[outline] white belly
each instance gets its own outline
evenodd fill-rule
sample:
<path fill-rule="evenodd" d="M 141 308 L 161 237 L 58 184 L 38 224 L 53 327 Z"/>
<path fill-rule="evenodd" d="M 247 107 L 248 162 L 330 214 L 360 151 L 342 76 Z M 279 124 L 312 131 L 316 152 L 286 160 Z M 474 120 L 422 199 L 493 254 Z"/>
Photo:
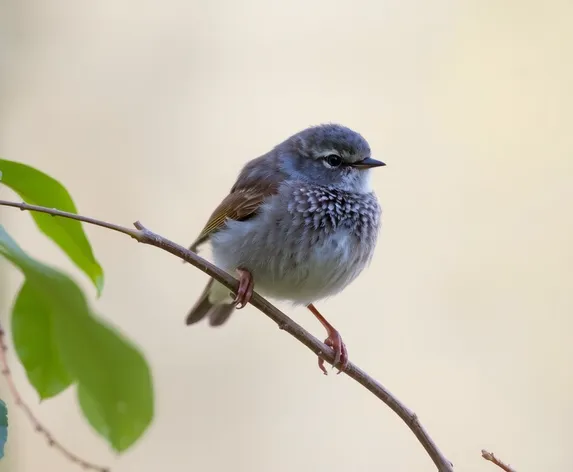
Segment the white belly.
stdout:
<path fill-rule="evenodd" d="M 277 243 L 270 244 L 266 241 L 277 238 L 252 238 L 253 232 L 260 232 L 260 226 L 253 221 L 239 223 L 231 222 L 228 228 L 218 233 L 213 242 L 213 251 L 216 264 L 233 275 L 236 268 L 243 268 L 249 270 L 253 276 L 256 291 L 265 296 L 276 299 L 292 301 L 296 304 L 307 304 L 335 294 L 340 291 L 356 278 L 368 262 L 371 254 L 366 252 L 355 236 L 347 229 L 342 229 L 318 239 L 315 244 L 301 244 L 295 240 L 289 242 L 288 235 Z M 223 289 L 218 296 L 229 296 L 227 289 Z"/>

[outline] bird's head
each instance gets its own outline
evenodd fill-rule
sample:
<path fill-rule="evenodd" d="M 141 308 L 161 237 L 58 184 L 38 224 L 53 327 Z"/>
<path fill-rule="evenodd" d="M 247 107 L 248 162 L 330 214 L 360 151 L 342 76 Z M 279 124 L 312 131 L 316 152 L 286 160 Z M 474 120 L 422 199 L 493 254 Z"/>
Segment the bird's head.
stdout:
<path fill-rule="evenodd" d="M 322 185 L 341 188 L 345 190 L 359 192 L 370 192 L 369 179 L 370 169 L 386 165 L 372 158 L 369 144 L 360 134 L 344 126 L 336 124 L 325 124 L 308 128 L 292 136 L 277 147 L 281 169 L 290 177 Z"/>

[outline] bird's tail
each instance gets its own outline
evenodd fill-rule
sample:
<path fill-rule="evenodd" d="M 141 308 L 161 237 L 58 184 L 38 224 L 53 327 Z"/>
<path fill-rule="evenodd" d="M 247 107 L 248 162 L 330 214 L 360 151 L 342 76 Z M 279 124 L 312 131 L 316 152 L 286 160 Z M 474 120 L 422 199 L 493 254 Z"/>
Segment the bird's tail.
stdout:
<path fill-rule="evenodd" d="M 210 326 L 219 326 L 225 323 L 234 311 L 235 307 L 230 301 L 228 294 L 228 290 L 218 283 L 214 286 L 215 281 L 211 278 L 201 295 L 196 303 L 189 312 L 186 319 L 186 324 L 191 325 L 208 316 Z M 224 288 L 226 296 L 220 301 L 216 293 L 218 288 Z"/>

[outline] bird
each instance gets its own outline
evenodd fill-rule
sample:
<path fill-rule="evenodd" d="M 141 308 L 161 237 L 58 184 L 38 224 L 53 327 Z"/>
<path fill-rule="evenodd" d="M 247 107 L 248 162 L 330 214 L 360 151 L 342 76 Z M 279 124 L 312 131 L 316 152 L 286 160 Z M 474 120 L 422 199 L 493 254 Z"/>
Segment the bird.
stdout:
<path fill-rule="evenodd" d="M 382 210 L 371 185 L 371 169 L 387 165 L 371 157 L 370 145 L 362 135 L 341 124 L 327 123 L 309 127 L 290 136 L 265 154 L 246 163 L 228 194 L 215 209 L 200 233 L 189 249 L 197 253 L 201 246 L 210 242 L 214 262 L 219 268 L 238 276 L 239 285 L 235 295 L 214 279 L 210 279 L 197 301 L 187 315 L 186 324 L 191 325 L 207 317 L 211 326 L 222 326 L 236 309 L 242 309 L 251 299 L 255 286 L 259 294 L 273 299 L 307 307 L 327 331 L 325 344 L 333 348 L 335 354 L 334 365 L 340 374 L 348 365 L 348 352 L 340 334 L 315 307 L 314 303 L 339 293 L 355 279 L 371 261 L 379 234 Z M 318 364 L 325 375 L 324 360 L 319 355 Z"/>

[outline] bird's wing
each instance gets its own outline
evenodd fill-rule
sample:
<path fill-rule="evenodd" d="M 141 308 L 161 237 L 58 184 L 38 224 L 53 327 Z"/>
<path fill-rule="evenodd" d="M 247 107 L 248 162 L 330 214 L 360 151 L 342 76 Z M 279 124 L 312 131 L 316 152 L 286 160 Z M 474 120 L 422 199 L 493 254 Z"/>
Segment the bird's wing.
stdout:
<path fill-rule="evenodd" d="M 256 185 L 252 185 L 236 188 L 235 186 L 226 197 L 213 212 L 204 228 L 189 249 L 195 252 L 200 245 L 207 241 L 210 237 L 224 226 L 227 219 L 242 221 L 254 216 L 259 208 L 266 198 L 277 193 L 278 189 L 278 183 L 274 182 L 270 182 L 263 185 L 259 183 Z"/>

